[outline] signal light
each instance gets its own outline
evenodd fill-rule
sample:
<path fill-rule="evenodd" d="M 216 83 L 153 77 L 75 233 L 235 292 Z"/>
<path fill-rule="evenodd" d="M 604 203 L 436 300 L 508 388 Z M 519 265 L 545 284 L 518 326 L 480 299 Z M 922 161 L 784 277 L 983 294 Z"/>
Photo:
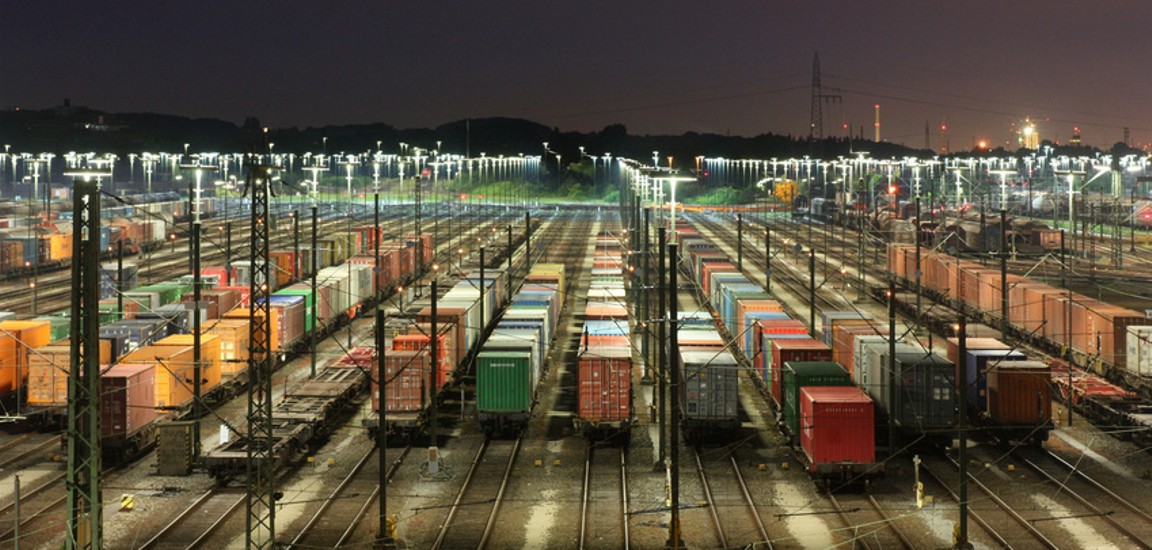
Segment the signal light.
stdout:
<path fill-rule="evenodd" d="M 898 189 L 896 185 L 889 185 L 888 188 L 888 194 L 893 195 L 897 194 L 897 189 Z"/>

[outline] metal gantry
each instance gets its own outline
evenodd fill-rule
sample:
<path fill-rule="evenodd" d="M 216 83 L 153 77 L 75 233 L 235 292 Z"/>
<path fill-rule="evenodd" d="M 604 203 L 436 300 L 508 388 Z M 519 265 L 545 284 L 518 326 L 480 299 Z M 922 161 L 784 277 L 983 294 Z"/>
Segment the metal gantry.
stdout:
<path fill-rule="evenodd" d="M 67 531 L 64 549 L 99 550 L 102 546 L 100 393 L 99 336 L 99 270 L 100 182 L 89 173 L 77 172 L 74 190 L 74 217 L 75 223 L 72 277 L 71 360 L 68 383 L 67 474 Z"/>
<path fill-rule="evenodd" d="M 268 226 L 271 166 L 262 164 L 254 157 L 249 164 L 246 187 L 251 199 L 251 221 L 250 258 L 252 267 L 250 285 L 250 347 L 247 422 L 247 444 L 246 549 L 273 548 L 275 535 L 275 488 L 273 450 L 272 385 L 273 352 L 271 348 L 270 297 L 269 230 Z"/>

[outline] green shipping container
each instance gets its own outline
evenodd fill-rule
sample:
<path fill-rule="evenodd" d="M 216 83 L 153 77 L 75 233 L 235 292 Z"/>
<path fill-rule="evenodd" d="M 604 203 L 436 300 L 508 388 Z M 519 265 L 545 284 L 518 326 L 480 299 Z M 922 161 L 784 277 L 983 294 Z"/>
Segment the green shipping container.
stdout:
<path fill-rule="evenodd" d="M 37 317 L 33 320 L 42 321 L 46 321 L 50 323 L 50 343 L 52 343 L 68 338 L 70 333 L 70 326 L 71 322 L 70 318 L 62 315 L 49 315 Z"/>
<path fill-rule="evenodd" d="M 311 289 L 297 289 L 289 288 L 278 290 L 272 294 L 276 296 L 302 296 L 305 301 L 305 308 L 304 312 L 305 318 L 305 331 L 311 331 L 314 327 L 314 320 L 312 315 L 313 299 L 313 294 Z"/>
<path fill-rule="evenodd" d="M 531 354 L 527 352 L 480 352 L 477 356 L 477 410 L 481 413 L 505 413 L 526 412 L 530 410 L 533 397 L 533 374 L 531 368 Z"/>
<path fill-rule="evenodd" d="M 168 282 L 139 287 L 135 290 L 139 292 L 157 292 L 160 296 L 160 304 L 151 304 L 153 309 L 163 305 L 169 305 L 180 301 L 183 294 L 193 291 L 192 286 L 178 283 Z"/>
<path fill-rule="evenodd" d="M 838 363 L 830 361 L 799 361 L 795 362 L 786 362 L 783 367 L 783 380 L 784 384 L 782 395 L 785 420 L 795 440 L 799 438 L 800 396 L 800 387 L 813 386 L 853 386 L 854 384 L 848 372 Z"/>

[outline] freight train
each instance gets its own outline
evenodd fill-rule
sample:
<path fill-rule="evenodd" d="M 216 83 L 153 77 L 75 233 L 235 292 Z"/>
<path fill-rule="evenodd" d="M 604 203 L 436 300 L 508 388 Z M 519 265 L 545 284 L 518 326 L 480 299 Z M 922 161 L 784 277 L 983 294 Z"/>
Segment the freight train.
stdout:
<path fill-rule="evenodd" d="M 456 388 L 470 372 L 479 345 L 483 342 L 494 316 L 506 304 L 507 273 L 500 270 L 486 270 L 482 281 L 477 273 L 467 274 L 454 284 L 440 286 L 446 292 L 436 297 L 436 316 L 432 314 L 432 295 L 427 296 L 412 302 L 401 311 L 395 311 L 386 318 L 385 339 L 391 343 L 384 355 L 384 393 L 381 397 L 378 381 L 373 379 L 372 414 L 362 422 L 370 434 L 382 426 L 388 433 L 411 437 L 420 431 L 427 420 L 430 406 L 450 384 Z M 434 379 L 430 355 L 434 344 L 436 348 L 436 371 Z M 437 324 L 435 337 L 431 333 L 431 323 L 434 318 Z"/>
<path fill-rule="evenodd" d="M 210 406 L 246 387 L 250 329 L 249 288 L 251 272 L 243 267 L 204 266 L 200 308 L 194 307 L 192 277 L 187 276 L 156 284 L 132 287 L 133 279 L 121 280 L 122 295 L 101 300 L 100 354 L 106 383 L 124 389 L 108 396 L 126 406 L 110 408 L 118 416 L 105 418 L 104 448 L 107 460 L 118 463 L 131 459 L 155 443 L 156 422 L 181 418 L 189 412 L 193 403 L 194 361 L 193 315 L 201 316 L 200 367 L 201 403 Z M 323 337 L 354 319 L 361 308 L 374 304 L 377 289 L 390 289 L 406 284 L 428 267 L 417 263 L 420 249 L 429 261 L 432 257 L 432 235 L 414 236 L 380 243 L 380 270 L 355 251 L 376 249 L 374 227 L 329 236 L 325 243 L 339 252 L 325 254 L 325 261 L 342 263 L 318 269 L 315 294 L 308 283 L 291 284 L 298 270 L 295 253 L 284 251 L 271 254 L 273 294 L 269 297 L 271 341 L 277 367 L 307 349 L 311 334 Z M 22 414 L 45 426 L 60 427 L 67 418 L 67 383 L 70 367 L 67 311 L 27 321 L 2 321 L 0 327 L 0 352 L 0 393 L 18 404 Z"/>
<path fill-rule="evenodd" d="M 810 471 L 817 477 L 830 480 L 883 473 L 875 459 L 876 441 L 884 441 L 892 434 L 899 445 L 948 445 L 955 433 L 958 380 L 970 384 L 968 414 L 988 436 L 1003 440 L 1038 442 L 1045 439 L 1050 428 L 1050 390 L 1041 381 L 1047 380 L 1048 370 L 1018 354 L 1008 354 L 990 365 L 973 359 L 969 374 L 967 358 L 981 353 L 977 346 L 989 343 L 976 340 L 965 358 L 940 356 L 908 336 L 891 343 L 888 329 L 859 312 L 822 312 L 819 334 L 786 314 L 780 303 L 741 273 L 727 255 L 687 224 L 677 230 L 682 262 L 722 324 L 724 337 L 738 343 L 753 377 L 777 409 L 780 426 L 800 446 Z M 846 421 L 857 427 L 846 441 L 841 428 Z M 890 376 L 889 364 L 896 366 L 896 376 Z M 852 410 L 856 416 L 832 414 Z M 857 390 L 823 388 L 854 386 Z M 897 431 L 888 435 L 889 424 Z M 995 384 L 995 396 L 988 384 Z"/>
<path fill-rule="evenodd" d="M 625 299 L 625 276 L 627 272 L 622 242 L 609 232 L 601 232 L 596 238 L 595 251 L 577 360 L 578 407 L 574 422 L 576 430 L 590 438 L 628 437 L 633 421 L 632 396 L 632 363 L 631 325 Z"/>
<path fill-rule="evenodd" d="M 1006 277 L 1008 297 L 1008 324 L 1013 335 L 1056 356 L 1069 355 L 1074 362 L 1134 388 L 1146 399 L 1152 400 L 1152 381 L 1145 366 L 1152 355 L 1152 343 L 1147 336 L 1152 330 L 1152 324 L 1143 313 L 1102 302 L 1093 298 L 1009 273 Z M 977 263 L 926 250 L 921 251 L 919 268 L 916 264 L 915 247 L 890 246 L 888 257 L 888 268 L 901 286 L 912 287 L 917 269 L 921 274 L 919 282 L 926 295 L 986 324 L 997 327 L 1002 315 L 1004 291 L 999 270 L 991 270 Z"/>
<path fill-rule="evenodd" d="M 479 423 L 486 433 L 494 436 L 518 434 L 526 427 L 535 405 L 537 388 L 547 369 L 546 360 L 564 306 L 565 264 L 535 264 L 531 269 L 519 291 L 513 295 L 508 306 L 499 319 L 495 328 L 476 356 L 476 404 Z"/>

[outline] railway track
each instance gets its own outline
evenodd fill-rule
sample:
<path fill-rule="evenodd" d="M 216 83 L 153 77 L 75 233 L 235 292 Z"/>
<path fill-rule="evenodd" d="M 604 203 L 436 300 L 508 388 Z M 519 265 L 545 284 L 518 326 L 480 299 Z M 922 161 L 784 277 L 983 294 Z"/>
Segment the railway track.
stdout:
<path fill-rule="evenodd" d="M 864 550 L 893 548 L 898 547 L 910 550 L 916 547 L 899 526 L 896 521 L 871 494 L 836 494 L 829 492 L 828 496 L 833 507 L 845 523 L 851 543 L 847 548 L 860 548 Z"/>
<path fill-rule="evenodd" d="M 63 513 L 62 507 L 67 497 L 64 490 L 65 472 L 58 472 L 41 479 L 34 485 L 22 487 L 20 497 L 20 515 L 19 524 L 20 538 L 25 539 L 32 535 L 38 538 L 47 538 L 58 531 L 62 527 Z M 15 499 L 0 507 L 0 525 L 14 525 L 0 533 L 0 547 L 9 547 L 13 545 L 16 534 Z"/>
<path fill-rule="evenodd" d="M 61 444 L 58 434 L 22 434 L 0 446 L 0 471 L 6 471 L 30 458 L 53 448 L 59 449 Z"/>
<path fill-rule="evenodd" d="M 707 507 L 715 529 L 715 533 L 721 547 L 763 547 L 772 548 L 771 539 L 763 522 L 760 513 L 733 452 L 727 447 L 720 449 L 715 457 L 698 446 L 693 446 L 693 457 Z"/>
<path fill-rule="evenodd" d="M 462 485 L 431 547 L 435 549 L 458 548 L 482 548 L 487 545 L 518 456 L 523 437 L 512 440 L 498 440 L 486 438 L 473 459 Z"/>
<path fill-rule="evenodd" d="M 988 514 L 977 521 L 1002 544 L 1008 547 L 1038 546 L 1055 550 L 1059 548 L 1058 544 L 1052 540 L 1031 521 L 1024 517 L 1020 513 L 988 486 L 969 471 L 968 476 L 968 486 L 984 496 L 974 500 L 969 494 L 969 514 L 976 519 L 975 509 L 979 508 Z M 929 470 L 924 462 L 919 467 L 922 473 L 927 472 L 942 485 L 953 486 L 958 485 L 958 479 L 949 485 L 933 470 Z M 1010 533 L 1027 535 L 1029 544 L 1018 541 L 1014 544 L 1006 539 L 1005 534 Z M 993 516 L 1003 523 L 1010 519 L 1008 526 L 1003 526 L 999 529 L 994 528 L 988 520 Z M 955 469 L 958 478 L 959 464 L 951 457 L 946 457 L 947 464 L 952 467 L 948 471 Z M 960 501 L 957 495 L 955 500 Z M 991 506 L 992 510 L 987 509 Z"/>
<path fill-rule="evenodd" d="M 348 543 L 355 530 L 376 501 L 380 491 L 379 474 L 378 447 L 373 447 L 352 469 L 324 500 L 309 520 L 286 546 L 285 550 L 293 548 L 339 548 Z M 390 465 L 385 474 L 385 482 L 390 481 L 412 448 L 409 444 Z"/>
<path fill-rule="evenodd" d="M 1097 517 L 1125 538 L 1122 545 L 1129 548 L 1141 548 L 1147 550 L 1152 550 L 1152 545 L 1147 541 L 1152 541 L 1152 516 L 1051 452 L 1045 451 L 1042 456 L 1029 458 L 1020 453 L 1017 456 L 1048 485 L 1056 489 L 1051 496 L 1066 495 L 1084 508 L 1084 517 Z M 1109 502 L 1119 505 L 1125 511 L 1117 511 L 1106 507 Z M 1120 542 L 1118 538 L 1112 542 Z"/>
<path fill-rule="evenodd" d="M 221 488 L 214 488 L 207 491 L 173 519 L 151 538 L 141 544 L 137 550 L 158 549 L 174 549 L 178 548 L 191 549 L 199 547 L 228 520 L 245 506 L 246 493 L 238 489 L 229 490 Z"/>
<path fill-rule="evenodd" d="M 586 454 L 582 490 L 579 541 L 578 548 L 618 548 L 626 550 L 630 548 L 628 483 L 627 470 L 627 447 L 618 447 L 618 453 L 613 453 L 610 448 L 590 444 L 586 445 Z M 609 452 L 597 453 L 598 448 Z"/>

